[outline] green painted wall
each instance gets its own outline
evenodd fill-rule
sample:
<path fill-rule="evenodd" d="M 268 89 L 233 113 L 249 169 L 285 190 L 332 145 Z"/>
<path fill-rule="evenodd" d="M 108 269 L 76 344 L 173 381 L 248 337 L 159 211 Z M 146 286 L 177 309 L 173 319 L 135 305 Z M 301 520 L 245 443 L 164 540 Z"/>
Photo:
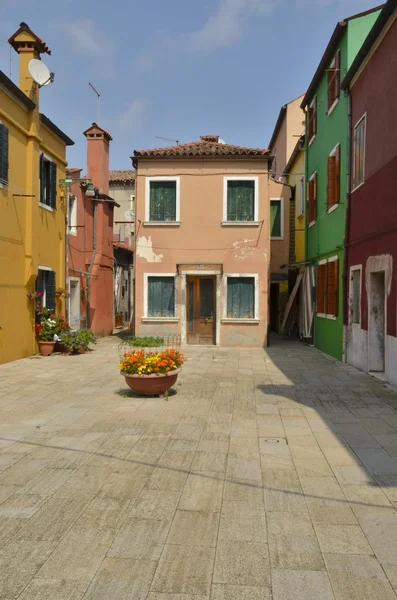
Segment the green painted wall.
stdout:
<path fill-rule="evenodd" d="M 325 72 L 315 92 L 317 96 L 317 131 L 315 139 L 310 146 L 306 145 L 306 182 L 310 179 L 313 173 L 317 171 L 317 216 L 315 224 L 309 227 L 306 218 L 306 260 L 313 260 L 315 265 L 319 261 L 335 256 L 339 256 L 339 311 L 336 319 L 328 319 L 314 315 L 314 344 L 318 348 L 341 361 L 343 353 L 343 277 L 347 182 L 348 104 L 347 99 L 341 90 L 339 102 L 330 115 L 327 114 L 327 76 Z M 341 53 L 341 81 L 380 12 L 376 12 L 353 20 L 349 22 L 337 48 Z M 337 144 L 340 144 L 340 204 L 331 212 L 327 212 L 326 202 L 327 186 L 327 158 Z M 306 141 L 308 136 L 306 131 Z"/>

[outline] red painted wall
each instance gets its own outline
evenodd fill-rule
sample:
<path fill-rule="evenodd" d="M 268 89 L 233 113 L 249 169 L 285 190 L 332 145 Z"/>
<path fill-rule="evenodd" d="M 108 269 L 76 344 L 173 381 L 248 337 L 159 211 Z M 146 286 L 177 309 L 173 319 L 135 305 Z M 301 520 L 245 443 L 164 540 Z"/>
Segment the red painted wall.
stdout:
<path fill-rule="evenodd" d="M 354 132 L 354 126 L 366 112 L 365 179 L 364 184 L 351 194 L 348 231 L 347 259 L 349 272 L 350 266 L 362 264 L 361 326 L 363 330 L 368 330 L 368 307 L 365 283 L 365 265 L 370 256 L 389 254 L 393 256 L 393 275 L 391 289 L 387 305 L 387 335 L 396 336 L 397 302 L 397 120 L 396 116 L 397 94 L 397 19 L 391 27 L 359 77 L 351 88 L 352 110 L 352 137 Z"/>

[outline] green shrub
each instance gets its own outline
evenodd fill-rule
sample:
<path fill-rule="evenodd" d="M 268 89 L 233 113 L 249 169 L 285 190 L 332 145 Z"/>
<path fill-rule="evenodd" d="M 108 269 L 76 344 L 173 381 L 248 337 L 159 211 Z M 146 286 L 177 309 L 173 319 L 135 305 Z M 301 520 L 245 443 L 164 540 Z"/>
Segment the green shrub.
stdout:
<path fill-rule="evenodd" d="M 95 342 L 96 338 L 94 334 L 91 330 L 81 329 L 74 331 L 69 331 L 61 335 L 61 339 L 62 343 L 68 348 L 69 352 L 76 352 L 82 348 L 87 351 L 90 343 Z"/>
<path fill-rule="evenodd" d="M 149 337 L 151 336 L 144 337 L 135 336 L 128 338 L 124 341 L 129 345 L 135 347 L 157 347 L 163 345 L 164 339 L 160 337 Z"/>

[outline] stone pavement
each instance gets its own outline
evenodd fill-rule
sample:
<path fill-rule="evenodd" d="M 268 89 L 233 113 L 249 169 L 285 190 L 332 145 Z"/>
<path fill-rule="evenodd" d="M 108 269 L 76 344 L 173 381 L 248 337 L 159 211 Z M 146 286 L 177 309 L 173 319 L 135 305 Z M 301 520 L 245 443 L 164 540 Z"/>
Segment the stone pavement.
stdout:
<path fill-rule="evenodd" d="M 397 576 L 397 394 L 392 389 L 295 341 L 279 342 L 268 350 L 191 348 L 176 390 L 167 400 L 137 398 L 127 391 L 117 369 L 117 338 L 105 338 L 91 354 L 72 357 L 31 358 L 0 366 L 0 600 L 51 600 L 396 600 Z"/>

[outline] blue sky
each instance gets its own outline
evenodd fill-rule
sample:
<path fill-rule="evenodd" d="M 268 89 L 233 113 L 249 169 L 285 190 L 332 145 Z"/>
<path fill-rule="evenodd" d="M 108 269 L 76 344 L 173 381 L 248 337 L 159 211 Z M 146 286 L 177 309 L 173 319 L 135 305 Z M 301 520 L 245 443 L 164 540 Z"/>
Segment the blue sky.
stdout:
<path fill-rule="evenodd" d="M 168 145 L 154 136 L 163 136 L 186 142 L 198 139 L 200 134 L 218 134 L 229 143 L 257 147 L 267 147 L 281 105 L 303 93 L 307 87 L 337 21 L 375 5 L 374 0 L 115 0 L 108 2 L 92 0 L 1 0 L 0 38 L 7 39 L 24 20 L 50 47 L 52 55 L 42 57 L 50 69 L 55 72 L 55 83 L 41 90 L 40 109 L 76 142 L 68 151 L 69 166 L 85 166 L 86 148 L 83 132 L 97 117 L 96 96 L 87 83 L 91 81 L 101 94 L 101 111 L 100 124 L 112 134 L 111 168 L 131 168 L 130 157 L 134 149 Z M 7 44 L 0 44 L 0 69 L 9 75 L 9 50 Z M 12 79 L 17 82 L 17 54 L 12 51 Z"/>

